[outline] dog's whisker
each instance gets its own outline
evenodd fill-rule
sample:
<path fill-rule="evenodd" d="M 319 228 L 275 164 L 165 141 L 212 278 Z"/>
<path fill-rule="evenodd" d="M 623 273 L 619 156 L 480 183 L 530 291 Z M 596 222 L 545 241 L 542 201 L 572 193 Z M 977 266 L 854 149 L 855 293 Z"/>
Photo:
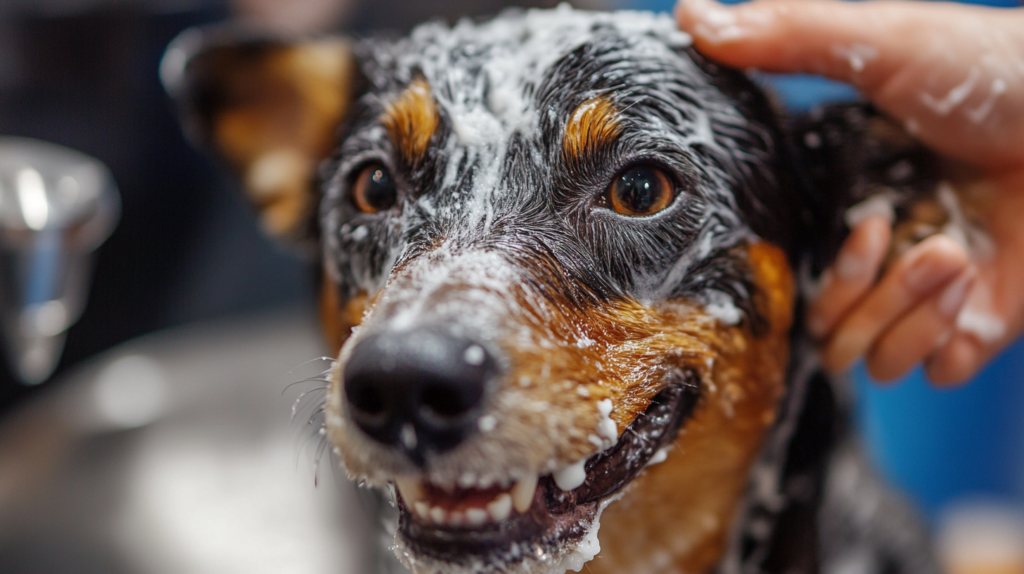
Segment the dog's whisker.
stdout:
<path fill-rule="evenodd" d="M 308 426 L 313 419 L 324 412 L 326 401 L 322 400 L 320 401 L 310 402 L 308 408 L 310 409 L 308 416 L 303 412 L 305 409 L 300 410 L 300 411 L 307 422 L 302 425 L 304 427 Z M 296 418 L 294 415 L 290 422 L 294 423 Z"/>
<path fill-rule="evenodd" d="M 290 383 L 281 392 L 282 396 L 289 390 L 293 387 L 302 384 L 317 382 L 330 383 L 330 379 L 321 377 L 311 377 Z"/>
<path fill-rule="evenodd" d="M 310 425 L 314 424 L 314 419 L 319 415 L 323 413 L 326 407 L 322 405 L 316 409 L 311 415 L 309 419 L 306 424 Z"/>
<path fill-rule="evenodd" d="M 647 437 L 641 435 L 631 428 L 627 427 L 626 431 L 627 430 L 637 438 L 646 444 L 650 444 L 650 439 Z"/>
<path fill-rule="evenodd" d="M 322 427 L 318 428 L 314 428 L 311 432 L 307 430 L 306 432 L 300 434 L 300 442 L 297 449 L 295 464 L 297 469 L 299 468 L 299 464 L 304 452 L 307 452 L 307 448 L 310 444 L 312 442 L 319 446 L 326 438 L 324 433 L 321 432 Z"/>
<path fill-rule="evenodd" d="M 318 473 L 320 466 L 321 459 L 326 451 L 329 443 L 325 436 L 322 436 L 319 444 L 317 448 L 317 452 L 314 461 L 314 466 L 313 470 L 314 478 L 314 486 L 318 487 Z"/>
<path fill-rule="evenodd" d="M 318 405 L 322 406 L 326 401 L 326 393 L 329 387 L 320 387 L 322 388 L 311 389 L 303 393 L 293 401 L 290 420 L 294 421 L 298 414 L 311 405 Z M 323 393 L 323 396 L 317 397 L 315 395 L 307 400 L 307 396 L 315 393 Z"/>
<path fill-rule="evenodd" d="M 314 393 L 321 392 L 325 392 L 329 389 L 329 385 L 325 385 L 306 390 L 301 393 L 295 400 L 295 402 L 299 402 L 303 400 L 307 396 Z"/>
<path fill-rule="evenodd" d="M 294 367 L 285 373 L 285 376 L 289 375 L 301 368 L 310 364 L 320 361 L 327 361 L 332 362 L 336 360 L 334 357 L 321 356 L 305 361 Z"/>
<path fill-rule="evenodd" d="M 622 109 L 620 113 L 623 113 L 629 110 L 633 107 L 637 105 L 642 102 L 642 99 L 637 99 Z"/>

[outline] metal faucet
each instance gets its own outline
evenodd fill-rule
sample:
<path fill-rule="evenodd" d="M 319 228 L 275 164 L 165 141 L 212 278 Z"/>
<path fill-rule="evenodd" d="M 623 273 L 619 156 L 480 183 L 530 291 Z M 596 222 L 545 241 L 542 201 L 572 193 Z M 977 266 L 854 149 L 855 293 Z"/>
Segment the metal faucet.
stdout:
<path fill-rule="evenodd" d="M 64 147 L 25 138 L 0 137 L 0 328 L 7 354 L 16 374 L 24 384 L 37 384 L 47 379 L 57 366 L 63 349 L 67 330 L 80 316 L 84 307 L 91 278 L 92 253 L 111 233 L 120 215 L 120 200 L 110 171 L 98 160 Z"/>

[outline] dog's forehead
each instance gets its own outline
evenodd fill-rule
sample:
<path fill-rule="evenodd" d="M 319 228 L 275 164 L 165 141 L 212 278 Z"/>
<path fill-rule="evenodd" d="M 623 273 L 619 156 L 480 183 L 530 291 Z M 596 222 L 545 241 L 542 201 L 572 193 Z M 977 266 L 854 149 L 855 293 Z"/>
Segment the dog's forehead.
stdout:
<path fill-rule="evenodd" d="M 548 79 L 555 64 L 581 46 L 613 38 L 629 41 L 633 58 L 672 58 L 672 50 L 687 47 L 692 39 L 679 29 L 668 15 L 639 12 L 598 13 L 574 10 L 565 5 L 556 10 L 508 11 L 484 24 L 464 20 L 452 28 L 440 23 L 429 23 L 418 27 L 402 41 L 377 45 L 370 51 L 374 69 L 368 76 L 376 92 L 395 92 L 420 76 L 431 86 L 432 94 L 451 121 L 453 133 L 464 146 L 488 145 L 495 146 L 507 141 L 513 131 L 529 136 L 540 127 L 534 94 L 538 86 Z"/>

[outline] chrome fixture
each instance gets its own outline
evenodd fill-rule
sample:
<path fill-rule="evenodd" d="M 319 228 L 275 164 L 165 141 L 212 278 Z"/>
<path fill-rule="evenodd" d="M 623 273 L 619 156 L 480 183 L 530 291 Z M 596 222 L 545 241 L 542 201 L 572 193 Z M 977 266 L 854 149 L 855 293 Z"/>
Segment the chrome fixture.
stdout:
<path fill-rule="evenodd" d="M 79 318 L 84 307 L 91 277 L 92 253 L 111 233 L 120 215 L 120 201 L 110 171 L 98 160 L 64 147 L 25 138 L 0 137 L 0 329 L 11 365 L 23 384 L 37 384 L 47 379 L 58 363 L 64 344 L 67 329 Z"/>

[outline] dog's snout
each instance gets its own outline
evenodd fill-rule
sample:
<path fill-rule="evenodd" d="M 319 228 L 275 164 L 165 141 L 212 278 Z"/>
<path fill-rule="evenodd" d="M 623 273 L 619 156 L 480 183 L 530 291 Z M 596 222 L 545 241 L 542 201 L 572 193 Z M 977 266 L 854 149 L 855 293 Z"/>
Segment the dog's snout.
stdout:
<path fill-rule="evenodd" d="M 495 373 L 496 363 L 483 346 L 470 340 L 429 329 L 374 335 L 360 342 L 353 350 L 343 374 L 349 414 L 358 427 L 369 436 L 383 444 L 401 449 L 420 465 L 428 452 L 444 452 L 460 444 L 477 426 L 485 396 L 487 383 Z"/>

